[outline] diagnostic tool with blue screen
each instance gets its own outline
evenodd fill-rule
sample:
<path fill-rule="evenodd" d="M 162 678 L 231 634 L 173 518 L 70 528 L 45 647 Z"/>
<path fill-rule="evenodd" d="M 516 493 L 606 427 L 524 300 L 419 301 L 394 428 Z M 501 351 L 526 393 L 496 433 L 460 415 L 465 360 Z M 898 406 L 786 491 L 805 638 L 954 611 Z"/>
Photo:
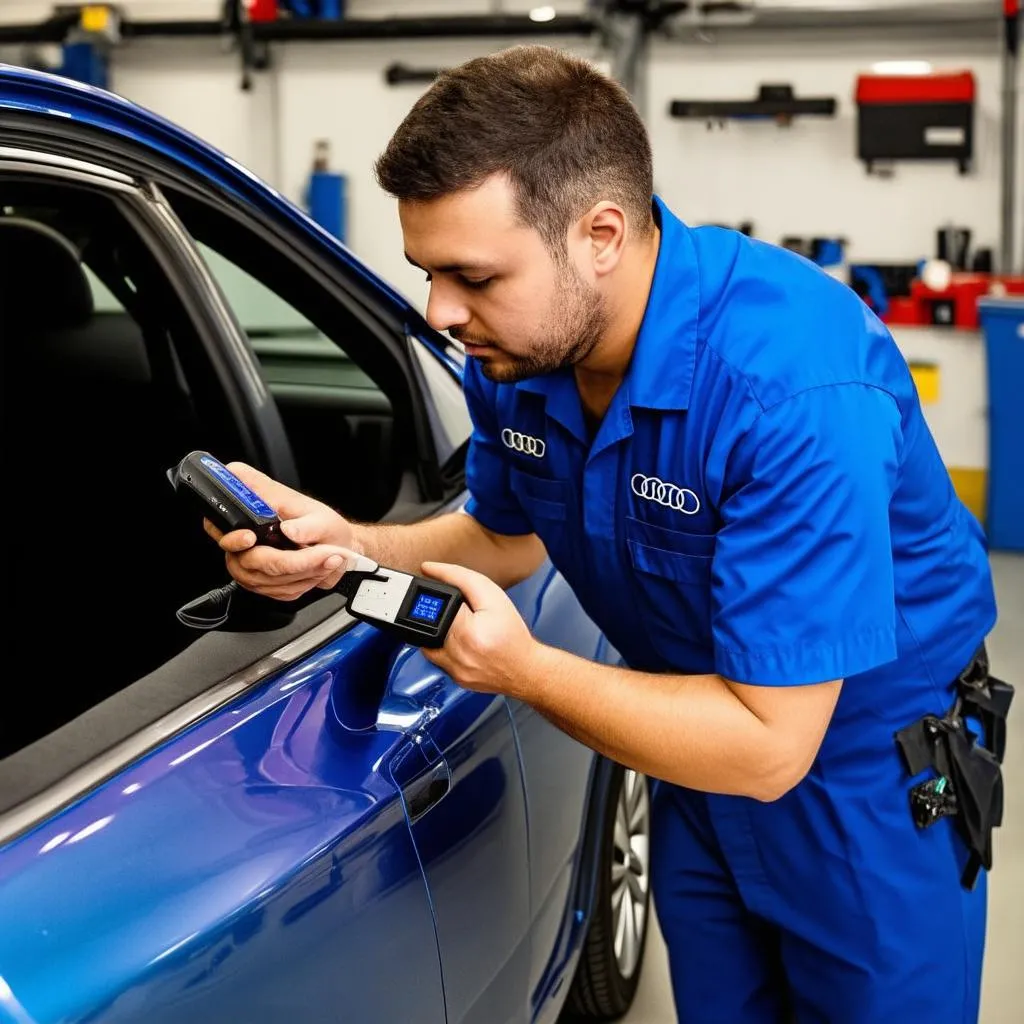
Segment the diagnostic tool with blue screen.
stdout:
<path fill-rule="evenodd" d="M 404 642 L 425 647 L 441 647 L 464 599 L 459 589 L 444 583 L 381 566 L 371 559 L 353 552 L 349 566 L 334 589 L 346 598 L 348 611 L 356 618 L 399 635 Z M 167 476 L 177 492 L 189 498 L 195 508 L 225 533 L 245 528 L 255 533 L 258 543 L 289 549 L 298 547 L 283 534 L 275 510 L 216 458 L 204 451 L 191 451 Z M 215 628 L 227 621 L 232 597 L 239 587 L 233 582 L 179 610 L 178 618 L 192 628 Z"/>
<path fill-rule="evenodd" d="M 274 509 L 217 459 L 206 451 L 193 451 L 168 473 L 168 477 L 176 492 L 192 502 L 193 507 L 225 533 L 243 529 L 251 530 L 256 536 L 259 543 L 284 549 L 297 548 L 280 530 L 280 521 Z"/>
<path fill-rule="evenodd" d="M 444 598 L 420 592 L 416 598 L 415 604 L 409 614 L 411 618 L 427 622 L 436 622 L 444 607 Z"/>
<path fill-rule="evenodd" d="M 377 565 L 371 560 L 357 555 L 354 565 L 345 572 L 335 590 L 348 596 L 348 610 L 354 616 L 382 628 L 401 634 L 405 642 L 427 647 L 441 647 L 464 599 L 460 591 L 448 584 Z"/>

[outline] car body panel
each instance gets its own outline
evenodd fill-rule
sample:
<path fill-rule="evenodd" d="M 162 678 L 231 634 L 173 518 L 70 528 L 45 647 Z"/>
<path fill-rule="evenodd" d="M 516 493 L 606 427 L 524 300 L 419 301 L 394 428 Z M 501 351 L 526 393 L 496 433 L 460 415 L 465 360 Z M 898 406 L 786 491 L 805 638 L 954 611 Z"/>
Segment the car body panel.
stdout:
<path fill-rule="evenodd" d="M 531 902 L 533 943 L 529 982 L 539 1010 L 558 990 L 559 983 L 574 965 L 573 952 L 578 946 L 583 909 L 573 902 L 581 851 L 579 847 L 587 834 L 585 815 L 593 779 L 594 753 L 585 746 L 568 740 L 556 727 L 527 704 L 511 700 L 510 708 L 520 747 L 531 837 Z M 585 613 L 563 577 L 553 572 L 541 582 L 540 573 L 516 587 L 512 595 L 534 635 L 543 642 L 568 649 L 584 658 L 601 661 L 611 660 L 604 637 Z"/>
<path fill-rule="evenodd" d="M 33 1020 L 180 1021 L 319 1019 L 328 1007 L 341 1005 L 364 1021 L 443 1020 L 443 996 L 430 906 L 401 803 L 387 768 L 405 740 L 402 733 L 388 730 L 350 731 L 333 724 L 329 703 L 332 687 L 355 689 L 360 677 L 381 671 L 379 633 L 361 625 L 124 769 L 114 779 L 5 848 L 0 856 L 0 922 L 18 922 L 18 928 L 0 927 L 1 1014 Z M 383 948 L 389 951 L 388 968 L 375 959 Z M 388 976 L 389 968 L 399 972 L 401 985 Z"/>
<path fill-rule="evenodd" d="M 560 991 L 558 983 L 574 969 L 583 917 L 573 899 L 595 754 L 557 730 L 526 704 L 462 690 L 411 648 L 395 662 L 381 712 L 429 739 L 451 769 L 452 792 L 412 826 L 435 910 L 449 1021 L 471 1024 L 534 1019 Z M 602 635 L 584 613 L 565 582 L 547 561 L 535 574 L 510 589 L 508 594 L 534 634 L 582 656 L 601 657 L 605 647 Z"/>
<path fill-rule="evenodd" d="M 584 873 L 588 810 L 602 795 L 599 759 L 523 704 L 461 689 L 414 650 L 362 624 L 350 629 L 122 768 L 106 782 L 0 849 L 0 1021 L 311 1021 L 337 1014 L 361 1021 L 552 1021 L 565 994 L 585 934 L 590 882 Z M 411 305 L 305 214 L 230 159 L 171 123 L 112 95 L 48 75 L 0 66 L 0 108 L 82 125 L 146 146 L 242 200 L 261 221 L 287 219 L 404 321 L 408 346 L 420 340 L 457 381 L 462 355 L 428 327 Z M 538 638 L 588 658 L 613 661 L 613 652 L 548 562 L 509 594 Z"/>

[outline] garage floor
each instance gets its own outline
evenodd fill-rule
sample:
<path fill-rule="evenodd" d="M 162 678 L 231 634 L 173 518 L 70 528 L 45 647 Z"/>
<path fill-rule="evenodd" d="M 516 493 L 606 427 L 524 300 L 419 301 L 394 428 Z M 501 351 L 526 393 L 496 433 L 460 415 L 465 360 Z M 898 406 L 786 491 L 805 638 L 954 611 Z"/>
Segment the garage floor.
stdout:
<path fill-rule="evenodd" d="M 1021 1006 L 1024 1001 L 1024 967 L 1021 962 L 1020 943 L 1024 928 L 1024 556 L 993 552 L 992 563 L 1001 618 L 988 643 L 993 672 L 1018 687 L 1010 719 L 1008 748 L 1004 769 L 1006 803 L 1003 826 L 995 832 L 994 867 L 989 886 L 989 922 L 980 1024 L 1019 1024 L 1023 1018 Z M 639 993 L 632 1009 L 623 1020 L 628 1024 L 676 1024 L 664 943 L 658 930 L 651 932 Z"/>

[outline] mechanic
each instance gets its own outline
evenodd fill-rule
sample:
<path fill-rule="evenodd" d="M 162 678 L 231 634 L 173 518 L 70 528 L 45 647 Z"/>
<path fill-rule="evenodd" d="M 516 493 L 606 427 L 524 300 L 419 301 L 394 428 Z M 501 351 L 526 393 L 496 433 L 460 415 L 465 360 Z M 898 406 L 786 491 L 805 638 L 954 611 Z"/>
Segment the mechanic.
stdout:
<path fill-rule="evenodd" d="M 678 1018 L 699 1022 L 815 1021 L 856 1024 L 901 1019 L 939 1023 L 977 1021 L 986 914 L 986 877 L 953 812 L 926 828 L 915 821 L 911 789 L 936 771 L 909 768 L 896 733 L 954 713 L 965 680 L 985 679 L 984 641 L 997 616 L 983 533 L 956 495 L 922 414 L 908 366 L 887 330 L 853 291 L 798 255 L 722 228 L 688 228 L 654 193 L 647 130 L 623 89 L 587 62 L 546 47 L 515 47 L 444 72 L 410 111 L 376 164 L 378 181 L 397 201 L 407 256 L 430 280 L 427 320 L 466 346 L 465 391 L 474 427 L 467 460 L 468 505 L 457 513 L 402 526 L 358 524 L 242 464 L 231 467 L 277 508 L 296 552 L 254 546 L 252 535 L 205 527 L 227 553 L 228 570 L 245 588 L 286 601 L 338 582 L 349 551 L 456 584 L 468 598 L 442 650 L 425 654 L 462 686 L 519 698 L 595 750 L 657 780 L 653 823 L 654 900 L 668 947 Z M 547 554 L 624 661 L 623 667 L 594 663 L 536 641 L 503 589 L 537 570 Z"/>

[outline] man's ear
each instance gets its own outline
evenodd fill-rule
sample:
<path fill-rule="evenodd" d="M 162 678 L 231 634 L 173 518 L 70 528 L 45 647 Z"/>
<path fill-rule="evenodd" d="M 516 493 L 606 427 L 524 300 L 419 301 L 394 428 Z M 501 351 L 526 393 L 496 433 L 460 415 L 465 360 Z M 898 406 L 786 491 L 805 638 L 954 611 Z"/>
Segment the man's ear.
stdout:
<path fill-rule="evenodd" d="M 589 255 L 595 275 L 601 277 L 614 270 L 622 256 L 626 241 L 626 216 L 621 206 L 609 201 L 602 201 L 590 209 L 581 220 L 579 226 L 589 245 Z"/>

